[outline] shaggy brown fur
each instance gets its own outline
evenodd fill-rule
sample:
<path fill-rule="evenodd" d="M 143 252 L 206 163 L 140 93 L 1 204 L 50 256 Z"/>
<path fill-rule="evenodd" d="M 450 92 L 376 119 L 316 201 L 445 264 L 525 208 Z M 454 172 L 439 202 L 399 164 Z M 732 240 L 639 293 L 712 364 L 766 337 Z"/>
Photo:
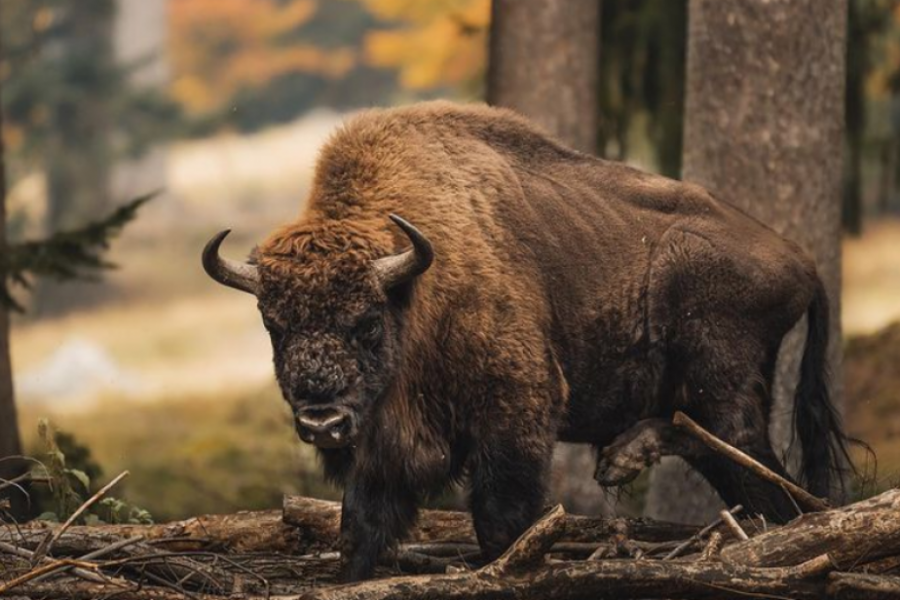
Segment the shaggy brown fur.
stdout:
<path fill-rule="evenodd" d="M 276 232 L 258 248 L 259 306 L 272 337 L 278 381 L 295 411 L 340 409 L 351 416 L 353 445 L 320 449 L 328 475 L 344 484 L 343 547 L 347 579 L 369 577 L 379 553 L 400 538 L 414 520 L 418 502 L 467 474 L 475 526 L 486 557 L 496 556 L 536 518 L 544 503 L 545 480 L 556 439 L 606 446 L 629 446 L 645 463 L 668 451 L 683 452 L 728 501 L 780 521 L 794 514 L 783 492 L 700 450 L 689 452 L 656 420 L 650 436 L 627 433 L 644 419 L 666 419 L 681 409 L 714 433 L 783 473 L 768 440 L 769 390 L 781 337 L 808 311 L 820 324 L 811 328 L 798 419 L 812 485 L 827 488 L 831 454 L 827 440 L 842 438 L 824 389 L 825 298 L 813 263 L 797 246 L 702 189 L 583 155 L 559 145 L 518 115 L 504 110 L 439 102 L 363 113 L 340 130 L 322 150 L 309 202 L 299 221 Z M 399 289 L 383 290 L 372 272 L 371 261 L 405 250 L 410 240 L 387 219 L 398 213 L 431 239 L 436 257 L 431 269 Z M 610 485 L 631 479 L 642 465 L 623 470 L 603 456 L 595 477 Z"/>

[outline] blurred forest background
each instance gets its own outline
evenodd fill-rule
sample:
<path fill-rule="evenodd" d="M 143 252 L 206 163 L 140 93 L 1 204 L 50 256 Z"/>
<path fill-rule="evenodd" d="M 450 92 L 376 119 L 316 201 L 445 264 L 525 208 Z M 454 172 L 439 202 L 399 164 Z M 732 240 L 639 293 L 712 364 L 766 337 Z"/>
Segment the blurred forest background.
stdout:
<path fill-rule="evenodd" d="M 12 285 L 12 295 L 24 310 L 13 315 L 11 343 L 19 426 L 27 453 L 38 454 L 38 418 L 46 417 L 91 453 L 81 463 L 98 480 L 131 469 L 123 495 L 161 521 L 196 514 L 276 506 L 285 492 L 335 497 L 339 491 L 322 484 L 311 448 L 297 443 L 272 375 L 270 346 L 251 297 L 225 292 L 202 274 L 198 251 L 214 231 L 234 227 L 229 253 L 247 252 L 267 231 L 298 214 L 308 188 L 318 147 L 347 114 L 365 106 L 398 104 L 437 97 L 476 101 L 487 95 L 487 58 L 491 3 L 485 0 L 2 0 L 0 23 L 2 106 L 7 182 L 7 234 L 12 244 L 95 223 L 129 200 L 157 191 L 102 258 L 119 266 L 96 281 L 33 280 L 30 292 Z M 850 0 L 846 88 L 843 303 L 846 360 L 847 414 L 853 433 L 873 443 L 881 461 L 879 486 L 895 482 L 900 463 L 900 324 L 900 280 L 900 1 Z M 596 74 L 598 90 L 595 153 L 677 178 L 681 175 L 687 32 L 687 0 L 603 0 Z"/>

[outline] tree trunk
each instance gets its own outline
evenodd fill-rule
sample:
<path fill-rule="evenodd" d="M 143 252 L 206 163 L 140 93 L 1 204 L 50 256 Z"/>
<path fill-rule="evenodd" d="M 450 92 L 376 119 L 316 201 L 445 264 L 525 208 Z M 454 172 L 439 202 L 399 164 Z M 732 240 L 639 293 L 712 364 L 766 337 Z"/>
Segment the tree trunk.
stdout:
<path fill-rule="evenodd" d="M 831 336 L 829 354 L 832 399 L 841 400 L 840 282 L 841 176 L 844 122 L 844 89 L 847 0 L 690 0 L 684 152 L 684 179 L 701 185 L 802 245 L 815 259 L 828 292 L 831 308 Z M 690 512 L 704 520 L 715 513 L 710 495 L 696 493 L 694 483 L 685 484 L 684 470 L 666 465 L 653 474 L 647 514 L 669 520 L 681 520 Z M 783 342 L 776 378 L 771 430 L 776 451 L 784 452 L 791 435 L 790 411 L 806 329 L 805 320 Z"/>
<path fill-rule="evenodd" d="M 588 153 L 596 152 L 598 118 L 597 111 L 599 8 L 599 0 L 585 0 L 577 2 L 557 2 L 549 0 L 494 0 L 492 6 L 487 97 L 489 104 L 511 108 L 530 118 L 567 145 Z"/>
<path fill-rule="evenodd" d="M 10 334 L 9 309 L 0 303 L 0 479 L 10 479 L 19 474 L 22 466 L 16 461 L 2 459 L 22 454 L 13 386 L 9 338 Z M 0 256 L 6 253 L 6 174 L 5 151 L 2 135 L 0 135 Z M 2 109 L 0 109 L 0 133 L 3 129 L 3 120 Z M 0 55 L 2 55 L 2 40 L 0 40 Z M 4 497 L 0 492 L 0 500 Z"/>
<path fill-rule="evenodd" d="M 843 228 L 847 233 L 857 236 L 861 234 L 865 212 L 863 196 L 863 176 L 862 172 L 864 136 L 866 127 L 866 75 L 870 52 L 870 39 L 875 36 L 869 33 L 857 2 L 849 2 L 847 18 L 848 22 L 847 74 L 845 100 L 845 120 L 847 157 L 845 163 L 842 215 Z"/>
<path fill-rule="evenodd" d="M 47 210 L 45 219 L 47 235 L 81 226 L 106 214 L 111 208 L 109 184 L 112 155 L 110 135 L 113 93 L 118 95 L 112 43 L 112 34 L 116 5 L 113 0 L 85 0 L 66 4 L 63 33 L 56 41 L 46 46 L 46 51 L 58 64 L 64 76 L 76 77 L 78 70 L 86 70 L 87 75 L 82 75 L 72 93 L 55 101 L 50 110 L 51 128 L 43 156 L 47 182 Z M 33 311 L 41 315 L 57 314 L 77 305 L 90 304 L 109 292 L 95 282 L 61 282 L 45 279 L 37 282 Z"/>
<path fill-rule="evenodd" d="M 600 0 L 582 0 L 578 2 L 556 2 L 549 0 L 494 0 L 492 5 L 487 96 L 489 104 L 511 108 L 528 117 L 565 144 L 584 152 L 595 154 L 598 134 L 598 68 L 600 9 Z M 601 490 L 592 479 L 595 458 L 589 448 L 562 444 L 557 448 L 551 485 L 553 496 L 571 511 L 583 513 L 608 511 L 608 505 Z"/>

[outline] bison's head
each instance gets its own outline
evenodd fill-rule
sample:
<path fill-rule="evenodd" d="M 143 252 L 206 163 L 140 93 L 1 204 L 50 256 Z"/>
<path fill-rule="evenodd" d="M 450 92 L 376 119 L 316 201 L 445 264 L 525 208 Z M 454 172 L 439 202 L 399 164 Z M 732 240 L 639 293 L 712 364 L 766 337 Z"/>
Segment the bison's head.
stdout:
<path fill-rule="evenodd" d="M 207 273 L 219 283 L 255 295 L 273 346 L 276 375 L 283 394 L 294 411 L 296 429 L 301 439 L 322 448 L 337 448 L 352 444 L 370 409 L 392 381 L 399 351 L 400 329 L 398 298 L 402 297 L 402 288 L 429 267 L 434 257 L 430 242 L 414 226 L 394 215 L 390 216 L 411 241 L 412 248 L 394 255 L 383 256 L 384 231 L 379 244 L 372 240 L 380 235 L 374 230 L 294 226 L 279 233 L 258 249 L 253 263 L 240 263 L 220 257 L 218 248 L 229 231 L 220 232 L 205 247 L 202 262 Z"/>

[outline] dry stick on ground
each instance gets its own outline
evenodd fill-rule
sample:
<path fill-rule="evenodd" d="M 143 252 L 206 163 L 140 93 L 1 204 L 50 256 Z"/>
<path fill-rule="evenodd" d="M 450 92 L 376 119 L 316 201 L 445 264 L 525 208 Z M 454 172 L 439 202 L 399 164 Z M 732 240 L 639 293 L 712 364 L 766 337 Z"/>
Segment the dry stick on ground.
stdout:
<path fill-rule="evenodd" d="M 28 582 L 50 574 L 56 573 L 64 569 L 75 567 L 85 570 L 94 569 L 98 568 L 95 564 L 71 559 L 62 559 L 58 560 L 52 560 L 23 574 L 6 583 L 0 584 L 0 595 L 7 593 L 7 592 Z"/>
<path fill-rule="evenodd" d="M 139 536 L 112 543 L 104 548 L 91 552 L 76 559 L 81 562 L 91 561 L 100 558 L 104 557 L 117 551 L 119 551 L 143 541 L 143 537 Z M 47 578 L 45 575 L 34 579 L 35 584 Z M 70 570 L 71 566 L 62 570 L 65 571 Z M 106 582 L 106 578 L 100 580 Z"/>
<path fill-rule="evenodd" d="M 61 527 L 54 531 L 48 532 L 36 549 L 35 548 L 33 561 L 36 563 L 42 561 L 50 552 L 53 546 L 57 541 L 87 509 L 101 498 L 113 487 L 120 481 L 130 474 L 127 470 L 120 474 L 87 500 L 65 521 Z"/>
<path fill-rule="evenodd" d="M 719 553 L 723 542 L 723 537 L 721 533 L 715 530 L 710 536 L 707 545 L 703 550 L 700 557 L 699 561 L 708 561 L 717 559 Z"/>
<path fill-rule="evenodd" d="M 743 529 L 738 523 L 729 511 L 723 509 L 720 513 L 720 517 L 735 537 L 739 540 L 745 541 L 749 539 L 749 537 Z"/>
<path fill-rule="evenodd" d="M 27 549 L 18 547 L 8 543 L 0 541 L 0 551 L 9 554 L 30 560 L 35 563 L 35 553 Z M 94 572 L 83 569 L 76 568 L 72 570 L 74 574 L 88 581 L 100 583 L 106 582 L 106 579 Z M 45 558 L 39 562 L 48 563 L 52 562 L 52 559 Z"/>
<path fill-rule="evenodd" d="M 714 529 L 724 523 L 721 514 L 717 519 L 705 527 L 692 537 L 680 544 L 662 559 L 665 560 L 670 560 L 679 556 L 693 544 L 699 541 L 704 536 L 708 534 Z M 743 506 L 739 504 L 728 511 L 731 515 L 736 514 L 743 510 Z"/>
<path fill-rule="evenodd" d="M 63 524 L 53 535 L 49 543 L 45 552 L 49 552 L 53 545 L 59 538 L 85 511 L 102 498 L 105 494 L 122 480 L 130 474 L 127 470 L 121 473 L 83 503 L 79 507 Z"/>
<path fill-rule="evenodd" d="M 673 425 L 684 429 L 693 435 L 714 451 L 723 455 L 740 465 L 748 469 L 761 478 L 781 487 L 806 510 L 813 511 L 823 511 L 828 510 L 832 507 L 825 501 L 811 494 L 799 486 L 775 473 L 748 455 L 719 439 L 698 424 L 685 414 L 679 411 L 674 414 Z"/>

